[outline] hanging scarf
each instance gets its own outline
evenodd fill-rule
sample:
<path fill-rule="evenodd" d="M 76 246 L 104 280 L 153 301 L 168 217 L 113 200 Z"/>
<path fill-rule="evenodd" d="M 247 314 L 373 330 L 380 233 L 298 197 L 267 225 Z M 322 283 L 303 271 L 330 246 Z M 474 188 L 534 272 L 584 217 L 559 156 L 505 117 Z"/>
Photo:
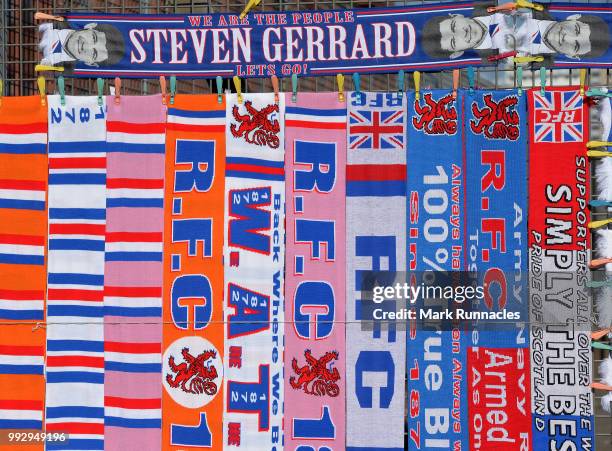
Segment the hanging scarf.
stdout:
<path fill-rule="evenodd" d="M 118 104 L 108 96 L 107 139 L 107 191 L 104 295 L 105 401 L 105 451 L 144 448 L 148 450 L 161 449 L 161 336 L 162 256 L 165 108 L 158 96 L 122 96 Z"/>
<path fill-rule="evenodd" d="M 226 166 L 225 253 L 224 257 L 226 330 L 225 351 L 229 358 L 225 360 L 226 401 L 224 412 L 224 449 L 269 449 L 282 446 L 283 392 L 283 361 L 284 311 L 283 289 L 284 249 L 284 96 L 276 105 L 273 94 L 243 95 L 243 102 L 239 103 L 236 95 L 226 95 L 227 109 L 226 145 L 227 149 Z"/>
<path fill-rule="evenodd" d="M 292 449 L 314 444 L 343 450 L 345 446 L 345 307 L 346 270 L 345 261 L 345 201 L 346 131 L 346 104 L 339 102 L 336 92 L 312 94 L 300 94 L 296 103 L 290 103 L 290 96 L 286 97 L 285 166 L 287 170 L 286 192 L 287 216 L 286 283 L 286 318 L 295 325 L 286 329 L 285 346 L 285 446 Z M 309 375 L 314 368 L 321 368 L 322 373 L 312 380 Z"/>
<path fill-rule="evenodd" d="M 47 113 L 38 96 L 3 98 L 0 108 L 0 433 L 6 438 L 6 429 L 42 430 L 44 398 L 45 394 L 43 371 L 45 348 L 45 328 L 34 328 L 32 322 L 45 320 L 44 304 L 46 283 L 45 250 L 47 223 L 46 201 L 47 179 Z M 45 449 L 43 444 L 32 446 L 11 443 L 11 449 Z"/>
<path fill-rule="evenodd" d="M 446 287 L 454 273 L 464 268 L 466 245 L 464 241 L 465 225 L 464 187 L 466 183 L 464 170 L 463 145 L 464 129 L 463 92 L 459 90 L 458 97 L 454 102 L 448 90 L 421 91 L 420 99 L 415 99 L 415 93 L 408 94 L 408 135 L 407 172 L 408 187 L 407 198 L 408 269 L 416 285 L 425 284 Z M 408 414 L 408 449 L 468 449 L 469 420 L 468 416 L 467 361 L 466 337 L 460 332 L 447 328 L 437 331 L 411 321 L 407 349 L 408 399 L 410 406 Z M 437 382 L 432 385 L 429 373 L 437 375 Z M 430 304 L 415 304 L 414 307 L 429 308 Z M 425 276 L 424 271 L 430 271 L 431 278 Z M 444 307 L 453 308 L 450 302 Z"/>
<path fill-rule="evenodd" d="M 48 96 L 49 110 L 49 249 L 48 275 L 46 391 L 46 432 L 67 432 L 71 434 L 70 441 L 47 444 L 49 449 L 79 449 L 104 450 L 104 335 L 103 318 L 106 203 L 106 128 L 105 105 L 99 106 L 97 97 L 65 97 L 65 106 L 61 105 L 60 96 Z"/>
<path fill-rule="evenodd" d="M 210 448 L 214 450 L 222 450 L 224 358 L 223 297 L 223 230 L 225 154 L 225 105 L 217 103 L 217 95 L 177 95 L 169 109 L 166 140 L 166 169 L 164 231 L 164 277 L 163 386 L 163 450 Z"/>
<path fill-rule="evenodd" d="M 364 327 L 363 302 L 365 298 L 364 271 L 404 271 L 406 264 L 405 244 L 406 240 L 405 214 L 406 204 L 406 125 L 405 100 L 394 93 L 351 93 L 349 100 L 346 185 L 347 249 L 347 416 L 347 450 L 381 449 L 390 450 L 403 450 L 404 436 L 403 418 L 405 405 L 404 389 L 406 340 L 405 329 L 391 322 L 384 326 L 376 322 L 371 328 Z"/>
<path fill-rule="evenodd" d="M 529 272 L 531 328 L 531 364 L 533 424 L 533 449 L 550 449 L 554 440 L 558 449 L 571 446 L 582 448 L 585 443 L 594 441 L 594 424 L 592 395 L 590 387 L 592 380 L 592 359 L 590 337 L 591 306 L 588 293 L 590 250 L 589 214 L 587 205 L 589 198 L 589 165 L 586 153 L 586 143 L 588 139 L 588 110 L 577 88 L 551 88 L 542 93 L 539 87 L 530 90 L 528 103 L 530 123 L 529 150 L 530 171 L 529 184 Z M 565 428 L 558 428 L 552 421 L 563 418 Z"/>

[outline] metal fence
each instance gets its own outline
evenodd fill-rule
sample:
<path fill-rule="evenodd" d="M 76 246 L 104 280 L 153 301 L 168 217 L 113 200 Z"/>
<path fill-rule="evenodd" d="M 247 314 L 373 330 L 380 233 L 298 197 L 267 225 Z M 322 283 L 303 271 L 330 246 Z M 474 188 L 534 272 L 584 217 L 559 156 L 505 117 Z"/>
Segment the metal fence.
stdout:
<path fill-rule="evenodd" d="M 197 0 L 146 0 L 142 1 L 126 0 L 0 0 L 0 76 L 4 81 L 4 95 L 30 95 L 37 92 L 35 66 L 39 60 L 37 25 L 33 19 L 36 11 L 58 14 L 69 11 L 87 11 L 116 13 L 183 14 L 200 13 L 241 12 L 247 1 Z M 368 0 L 329 1 L 309 0 L 262 0 L 257 11 L 286 11 L 324 9 L 363 8 L 432 3 L 427 0 L 414 1 Z M 477 88 L 512 88 L 517 86 L 516 72 L 511 68 L 502 69 L 492 67 L 475 70 Z M 595 401 L 596 413 L 596 450 L 612 450 L 612 417 L 601 409 L 601 393 L 596 393 Z M 362 74 L 362 90 L 377 91 L 395 90 L 397 86 L 397 75 L 370 75 Z M 150 94 L 159 92 L 159 82 L 155 80 L 122 80 L 122 94 Z M 579 69 L 556 69 L 547 71 L 547 84 L 552 85 L 577 85 L 579 81 Z M 314 77 L 300 79 L 299 91 L 333 91 L 337 89 L 335 77 Z M 421 84 L 422 89 L 452 87 L 452 77 L 450 72 L 422 73 Z M 177 80 L 177 93 L 203 93 L 216 92 L 216 86 L 205 80 Z M 66 79 L 66 93 L 80 95 L 97 93 L 95 80 L 83 79 Z M 587 75 L 587 84 L 594 87 L 612 87 L 612 72 L 607 69 L 591 69 Z M 259 92 L 272 90 L 270 79 L 243 80 L 243 92 Z M 539 71 L 523 70 L 522 87 L 529 88 L 540 84 Z M 606 353 L 600 350 L 594 350 L 595 364 L 594 375 L 598 375 L 596 369 Z M 591 1 L 587 0 L 569 1 L 557 0 L 566 3 L 612 3 L 612 0 Z M 55 81 L 49 77 L 47 81 L 47 92 L 56 92 Z M 607 214 L 602 208 L 593 212 L 594 219 L 603 219 Z M 460 86 L 467 87 L 467 74 L 462 70 Z M 291 89 L 287 82 L 281 79 L 280 90 L 285 91 Z M 407 89 L 413 88 L 412 77 L 406 77 Z M 232 89 L 228 80 L 224 80 L 225 88 Z M 433 0 L 437 2 L 451 2 L 454 0 Z M 112 79 L 105 84 L 112 85 Z M 351 88 L 349 80 L 347 89 Z"/>

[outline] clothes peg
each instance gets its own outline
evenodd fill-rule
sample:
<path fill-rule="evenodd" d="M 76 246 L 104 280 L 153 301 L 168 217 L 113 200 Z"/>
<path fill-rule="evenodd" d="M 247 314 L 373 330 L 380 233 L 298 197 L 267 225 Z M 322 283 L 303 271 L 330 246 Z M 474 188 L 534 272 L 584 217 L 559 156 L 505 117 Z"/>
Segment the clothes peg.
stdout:
<path fill-rule="evenodd" d="M 607 328 L 609 329 L 604 329 L 592 332 L 591 335 L 592 340 L 598 340 L 609 334 L 612 334 L 612 328 Z"/>
<path fill-rule="evenodd" d="M 360 81 L 360 74 L 358 73 L 353 73 L 352 78 L 353 78 L 354 90 L 359 96 L 361 94 Z"/>
<path fill-rule="evenodd" d="M 593 150 L 589 150 L 588 152 L 587 150 L 587 156 L 591 158 L 601 158 L 612 157 L 612 152 L 604 151 Z"/>
<path fill-rule="evenodd" d="M 612 92 L 603 90 L 598 88 L 591 88 L 586 91 L 586 96 L 589 97 L 599 97 L 597 96 L 612 98 Z"/>
<path fill-rule="evenodd" d="M 174 105 L 174 100 L 176 93 L 176 76 L 172 75 L 170 78 L 170 105 Z"/>
<path fill-rule="evenodd" d="M 587 144 L 587 148 L 590 149 L 602 147 L 607 147 L 612 146 L 612 142 L 600 141 L 588 141 Z"/>
<path fill-rule="evenodd" d="M 580 81 L 580 95 L 584 97 L 585 95 L 585 86 L 586 80 L 587 70 L 583 68 L 584 69 L 580 69 L 580 75 L 579 73 Z"/>
<path fill-rule="evenodd" d="M 162 104 L 165 105 L 167 104 L 167 97 L 166 99 L 167 93 L 167 85 L 165 76 L 161 75 L 159 79 L 160 85 L 160 89 L 162 96 Z"/>
<path fill-rule="evenodd" d="M 418 70 L 413 73 L 414 80 L 415 92 L 415 99 L 418 100 L 420 99 L 420 86 L 421 74 Z"/>
<path fill-rule="evenodd" d="M 602 220 L 592 221 L 587 224 L 588 228 L 593 229 L 602 227 L 612 223 L 612 218 Z"/>
<path fill-rule="evenodd" d="M 103 96 L 104 84 L 104 80 L 101 78 L 97 78 L 96 83 L 97 81 L 97 89 L 98 97 L 97 102 L 98 100 L 98 105 L 101 106 L 103 105 Z"/>
<path fill-rule="evenodd" d="M 590 280 L 586 283 L 587 287 L 591 288 L 595 288 L 612 287 L 612 279 L 607 279 L 609 280 L 596 281 Z"/>
<path fill-rule="evenodd" d="M 238 76 L 234 76 L 233 78 L 233 82 L 236 90 L 237 96 L 237 102 L 240 104 L 244 103 L 243 102 L 242 91 L 241 82 L 240 78 Z"/>
<path fill-rule="evenodd" d="M 537 62 L 541 62 L 545 61 L 543 56 L 516 56 L 514 58 L 513 56 L 513 61 L 515 64 L 530 63 Z"/>
<path fill-rule="evenodd" d="M 453 87 L 452 96 L 453 100 L 457 100 L 457 94 L 459 83 L 460 72 L 459 69 L 454 69 L 452 74 L 453 80 Z"/>
<path fill-rule="evenodd" d="M 546 69 L 545 67 L 541 67 L 539 73 L 540 71 L 540 91 L 541 95 L 545 95 L 546 89 L 545 91 L 546 85 Z"/>
<path fill-rule="evenodd" d="M 400 70 L 398 73 L 397 85 L 398 87 L 398 94 L 399 100 L 403 98 L 405 83 L 405 74 L 404 70 Z"/>
<path fill-rule="evenodd" d="M 612 201 L 596 200 L 592 200 L 588 202 L 590 206 L 596 208 L 601 207 L 605 207 L 612 208 Z"/>
<path fill-rule="evenodd" d="M 64 67 L 59 66 L 55 66 L 43 65 L 39 64 L 34 67 L 35 72 L 53 71 L 58 72 L 62 72 L 64 71 Z"/>
<path fill-rule="evenodd" d="M 591 344 L 592 348 L 597 349 L 609 351 L 612 351 L 612 346 L 602 343 L 596 341 L 592 341 Z"/>
<path fill-rule="evenodd" d="M 271 82 L 274 94 L 274 100 L 277 105 L 279 102 L 279 80 L 277 76 L 272 74 L 271 78 Z"/>
<path fill-rule="evenodd" d="M 45 76 L 39 76 L 37 79 L 37 83 L 40 96 L 41 104 L 42 106 L 46 106 L 47 102 L 46 101 L 46 81 L 44 77 Z"/>
<path fill-rule="evenodd" d="M 258 5 L 260 5 L 259 4 L 261 0 L 249 0 L 243 11 L 241 13 L 239 17 L 241 18 L 239 19 L 244 19 L 244 18 L 252 8 Z"/>
<path fill-rule="evenodd" d="M 223 99 L 222 88 L 223 80 L 221 76 L 217 76 L 216 78 L 216 82 L 217 94 L 218 98 L 217 99 L 219 104 L 221 104 L 223 103 Z"/>
<path fill-rule="evenodd" d="M 62 16 L 53 15 L 41 12 L 36 12 L 34 15 L 34 20 L 39 20 L 61 21 L 61 22 L 65 20 Z"/>
<path fill-rule="evenodd" d="M 495 7 L 491 7 L 487 8 L 487 12 L 491 13 L 500 12 L 504 12 L 513 11 L 519 8 L 526 8 L 533 9 L 537 11 L 543 11 L 544 9 L 543 5 L 536 4 L 528 1 L 522 0 L 518 0 L 515 2 L 511 2 L 500 5 Z"/>
<path fill-rule="evenodd" d="M 486 58 L 490 62 L 494 62 L 499 60 L 508 58 L 516 56 L 519 53 L 516 51 L 510 51 L 506 52 L 503 52 L 495 55 L 491 55 Z"/>
<path fill-rule="evenodd" d="M 114 103 L 117 105 L 121 104 L 120 103 L 121 89 L 121 80 L 119 77 L 115 77 L 114 83 L 115 91 Z"/>
<path fill-rule="evenodd" d="M 608 264 L 612 263 L 612 258 L 600 258 L 598 259 L 594 259 L 590 261 L 589 266 L 591 269 L 596 269 L 605 265 Z"/>
<path fill-rule="evenodd" d="M 342 74 L 337 74 L 338 92 L 338 98 L 339 102 L 343 102 L 345 101 L 344 88 L 344 75 Z"/>
<path fill-rule="evenodd" d="M 474 67 L 470 66 L 467 70 L 468 70 L 467 77 L 468 75 L 469 92 L 470 94 L 474 94 L 475 82 L 475 72 Z"/>
<path fill-rule="evenodd" d="M 65 106 L 66 105 L 65 92 L 65 82 L 64 78 L 61 74 L 57 79 L 57 84 L 58 92 L 60 96 L 60 102 L 61 106 Z"/>
<path fill-rule="evenodd" d="M 518 96 L 522 96 L 523 90 L 523 86 L 522 88 L 523 82 L 523 67 L 519 65 L 516 69 L 516 78 L 517 90 Z"/>
<path fill-rule="evenodd" d="M 601 383 L 594 382 L 590 384 L 591 388 L 607 391 L 612 391 L 612 386 Z"/>
<path fill-rule="evenodd" d="M 292 90 L 292 102 L 295 103 L 297 102 L 298 81 L 298 77 L 297 74 L 292 74 L 291 78 Z"/>

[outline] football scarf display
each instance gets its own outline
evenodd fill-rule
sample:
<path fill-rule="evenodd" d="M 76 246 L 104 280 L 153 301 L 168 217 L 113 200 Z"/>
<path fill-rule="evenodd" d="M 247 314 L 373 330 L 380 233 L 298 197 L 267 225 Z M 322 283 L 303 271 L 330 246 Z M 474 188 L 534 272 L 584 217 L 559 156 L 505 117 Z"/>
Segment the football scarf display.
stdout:
<path fill-rule="evenodd" d="M 405 215 L 406 203 L 406 125 L 405 98 L 395 93 L 353 93 L 348 98 L 349 109 L 347 147 L 346 191 L 347 251 L 347 328 L 346 332 L 347 350 L 346 362 L 347 370 L 347 450 L 402 450 L 404 442 L 403 416 L 405 405 L 404 389 L 406 340 L 405 329 L 392 322 L 387 324 L 375 323 L 371 329 L 363 328 L 363 300 L 368 290 L 364 283 L 364 273 L 368 271 L 404 271 L 406 267 L 405 243 L 406 239 Z"/>
<path fill-rule="evenodd" d="M 105 423 L 105 451 L 144 448 L 148 450 L 161 449 L 161 372 L 162 252 L 165 133 L 166 112 L 161 100 L 161 95 L 153 96 L 122 96 L 119 102 L 115 102 L 113 97 L 108 97 L 107 137 L 106 230 L 104 287 L 104 329 L 105 373 L 104 387 Z"/>
<path fill-rule="evenodd" d="M 226 110 L 225 227 L 224 231 L 225 309 L 226 332 L 225 341 L 225 387 L 226 391 L 223 428 L 223 441 L 225 449 L 271 449 L 282 446 L 283 423 L 283 403 L 284 279 L 284 199 L 285 195 L 284 154 L 284 95 L 275 103 L 274 94 L 249 94 L 239 97 L 228 93 Z"/>
<path fill-rule="evenodd" d="M 0 433 L 5 441 L 7 430 L 42 430 L 45 383 L 43 375 L 45 352 L 45 329 L 34 326 L 33 322 L 43 322 L 45 318 L 44 300 L 46 293 L 46 281 L 45 250 L 47 227 L 46 196 L 47 184 L 47 108 L 41 104 L 40 96 L 3 98 L 0 108 Z M 11 442 L 11 449 L 44 449 L 43 443 L 33 446 Z"/>
<path fill-rule="evenodd" d="M 244 12 L 240 17 L 236 14 L 156 15 L 68 13 L 64 20 L 40 25 L 42 65 L 61 65 L 65 74 L 80 77 L 121 77 L 155 78 L 162 74 L 196 78 L 230 77 L 234 76 L 254 78 L 301 76 L 322 76 L 359 71 L 392 73 L 401 70 L 438 70 L 490 64 L 496 55 L 542 56 L 545 65 L 563 67 L 611 67 L 610 34 L 612 30 L 611 5 L 605 3 L 584 5 L 548 4 L 537 9 L 498 7 L 495 1 L 469 2 L 446 2 L 436 4 L 328 11 Z M 562 37 L 571 32 L 571 40 Z"/>
<path fill-rule="evenodd" d="M 339 101 L 336 93 L 302 93 L 295 104 L 286 96 L 285 162 L 287 219 L 285 296 L 286 300 L 286 318 L 295 326 L 285 328 L 285 407 L 284 411 L 285 445 L 287 450 L 315 444 L 335 449 L 345 449 L 345 303 L 346 275 L 345 218 L 346 122 L 346 103 Z"/>
<path fill-rule="evenodd" d="M 589 386 L 593 379 L 590 331 L 591 305 L 587 285 L 589 279 L 590 243 L 588 202 L 589 198 L 589 165 L 586 153 L 588 126 L 588 110 L 578 88 L 550 88 L 543 92 L 538 88 L 529 91 L 529 147 L 530 153 L 529 202 L 529 270 L 531 330 L 531 381 L 534 449 L 567 448 L 586 449 L 594 440 L 593 396 Z M 558 428 L 558 421 L 563 421 L 564 427 Z"/>
<path fill-rule="evenodd" d="M 63 106 L 59 96 L 48 96 L 49 110 L 49 189 L 48 193 L 49 229 L 46 386 L 46 432 L 70 432 L 70 441 L 47 443 L 47 449 L 77 449 L 104 450 L 104 314 L 105 234 L 106 212 L 106 174 L 107 162 L 106 147 L 105 98 L 99 106 L 97 97 L 82 97 L 66 96 Z"/>
<path fill-rule="evenodd" d="M 529 449 L 531 441 L 530 375 L 528 327 L 527 241 L 527 114 L 525 97 L 511 91 L 480 91 L 472 94 L 465 92 L 462 123 L 464 136 L 465 200 L 463 206 L 466 227 L 462 238 L 465 250 L 465 270 L 469 270 L 477 286 L 484 287 L 484 299 L 465 302 L 475 311 L 507 311 L 521 315 L 508 322 L 490 321 L 472 323 L 466 333 L 467 357 L 469 433 L 471 450 L 486 449 L 506 450 Z M 499 397 L 500 390 L 505 393 L 503 402 Z"/>
<path fill-rule="evenodd" d="M 408 188 L 407 197 L 408 270 L 414 275 L 414 283 L 444 286 L 450 278 L 446 273 L 463 270 L 465 260 L 465 170 L 463 153 L 465 128 L 461 126 L 464 116 L 464 92 L 459 90 L 456 101 L 447 90 L 422 91 L 418 100 L 413 92 L 408 94 L 407 171 Z M 468 415 L 467 358 L 467 337 L 456 329 L 424 328 L 411 322 L 407 342 L 407 388 L 409 407 L 408 420 L 408 450 L 457 449 L 468 449 L 469 423 Z M 428 374 L 436 373 L 437 379 L 435 385 L 428 381 Z M 440 302 L 443 308 L 452 309 L 452 301 Z M 422 307 L 436 306 L 424 302 Z M 432 278 L 424 278 L 427 270 Z"/>
<path fill-rule="evenodd" d="M 224 347 L 223 266 L 225 143 L 225 105 L 218 103 L 216 95 L 178 95 L 169 109 L 167 118 L 164 235 L 163 374 L 163 450 L 210 448 L 216 450 L 223 450 L 222 434 L 224 393 Z"/>

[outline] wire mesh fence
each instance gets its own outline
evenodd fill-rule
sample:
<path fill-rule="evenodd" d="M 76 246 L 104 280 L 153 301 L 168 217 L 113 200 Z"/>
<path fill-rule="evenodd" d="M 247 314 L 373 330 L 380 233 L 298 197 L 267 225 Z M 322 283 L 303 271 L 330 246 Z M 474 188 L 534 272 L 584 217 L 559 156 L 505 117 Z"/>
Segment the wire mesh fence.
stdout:
<path fill-rule="evenodd" d="M 37 92 L 35 66 L 39 60 L 37 24 L 34 19 L 34 13 L 38 11 L 60 15 L 64 12 L 89 11 L 94 12 L 154 14 L 202 14 L 228 12 L 240 13 L 244 8 L 246 1 L 198 0 L 58 0 L 0 0 L 0 77 L 4 82 L 4 95 L 30 95 Z M 262 0 L 257 11 L 286 11 L 324 9 L 364 8 L 422 4 L 431 3 L 427 1 L 355 0 L 341 1 Z M 476 88 L 513 88 L 520 84 L 525 88 L 541 85 L 539 71 L 524 69 L 522 80 L 517 80 L 514 68 L 487 67 L 475 69 Z M 595 405 L 596 409 L 596 450 L 612 450 L 612 418 L 601 409 L 601 393 L 596 393 Z M 361 75 L 361 89 L 371 91 L 397 90 L 397 74 Z M 156 93 L 160 91 L 159 80 L 143 80 L 127 79 L 122 81 L 122 93 L 135 95 Z M 335 77 L 308 77 L 299 80 L 299 91 L 335 91 L 337 87 Z M 547 71 L 547 85 L 579 85 L 579 69 L 556 69 Z M 216 83 L 205 80 L 190 80 L 178 79 L 177 84 L 177 93 L 205 93 L 216 92 Z M 452 88 L 452 72 L 422 73 L 421 88 Z M 66 78 L 66 93 L 77 95 L 93 94 L 98 91 L 94 79 L 72 79 Z M 590 69 L 587 74 L 587 85 L 594 87 L 611 87 L 612 75 L 609 69 Z M 243 81 L 243 92 L 257 92 L 272 91 L 270 79 L 252 79 Z M 595 350 L 595 371 L 606 354 L 603 350 Z M 594 219 L 602 219 L 608 214 L 604 209 L 593 210 Z M 55 79 L 47 78 L 47 92 L 56 92 Z M 285 91 L 290 90 L 289 79 L 281 79 L 280 90 Z M 467 73 L 461 70 L 460 87 L 467 87 Z M 591 1 L 579 0 L 565 3 L 612 3 L 608 0 Z M 414 88 L 412 77 L 406 77 L 406 89 Z M 227 78 L 224 82 L 224 88 L 233 89 Z M 593 126 L 600 126 L 598 117 L 593 117 Z M 106 84 L 106 92 L 114 81 L 110 80 Z M 435 2 L 451 2 L 454 0 L 435 0 Z M 352 89 L 350 80 L 345 88 Z"/>

